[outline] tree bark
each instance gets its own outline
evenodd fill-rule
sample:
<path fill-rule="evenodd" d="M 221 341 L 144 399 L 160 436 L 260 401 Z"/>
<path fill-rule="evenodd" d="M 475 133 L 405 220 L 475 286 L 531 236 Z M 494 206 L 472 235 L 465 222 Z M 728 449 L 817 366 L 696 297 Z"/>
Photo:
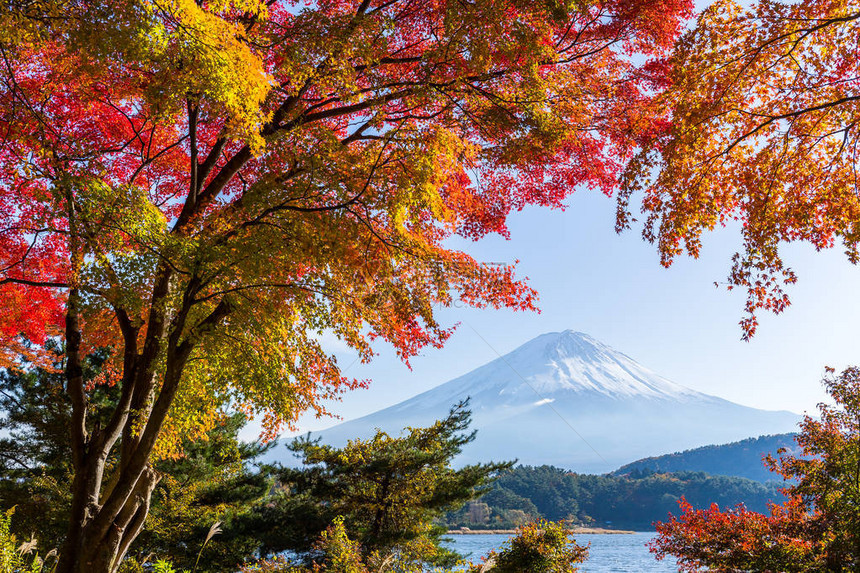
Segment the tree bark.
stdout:
<path fill-rule="evenodd" d="M 92 508 L 81 517 L 71 522 L 68 536 L 62 550 L 56 573 L 112 573 L 116 571 L 130 546 L 141 530 L 148 512 L 152 493 L 161 477 L 152 468 L 146 468 L 139 478 L 132 493 L 111 521 L 111 525 L 103 536 L 97 527 L 97 517 L 103 517 L 104 508 Z M 91 492 L 78 486 L 78 480 L 76 476 L 73 498 L 88 497 Z"/>
<path fill-rule="evenodd" d="M 169 311 L 164 306 L 170 287 L 170 272 L 162 268 L 153 290 L 147 335 L 141 353 L 137 354 L 137 330 L 119 308 L 116 313 L 124 336 L 124 368 L 120 400 L 107 426 L 88 433 L 86 421 L 88 403 L 84 387 L 80 351 L 81 335 L 79 321 L 80 294 L 76 288 L 70 289 L 66 318 L 66 390 L 72 402 L 71 442 L 74 471 L 70 522 L 55 573 L 114 573 L 143 526 L 149 508 L 151 495 L 160 478 L 148 463 L 156 438 L 165 420 L 191 347 L 184 353 L 166 352 L 167 372 L 163 375 L 157 398 L 153 404 L 158 383 L 157 365 L 164 352 L 164 340 Z M 110 452 L 122 435 L 119 463 L 106 488 L 102 487 L 106 462 Z M 77 245 L 72 244 L 72 258 L 76 259 Z M 179 324 L 179 331 L 170 340 L 177 341 L 182 328 Z M 145 422 L 140 429 L 136 421 Z"/>
<path fill-rule="evenodd" d="M 81 419 L 72 425 L 73 457 L 75 472 L 72 487 L 72 510 L 67 534 L 55 573 L 114 573 L 143 527 L 150 505 L 151 496 L 160 478 L 148 461 L 176 394 L 186 364 L 199 339 L 231 313 L 233 306 L 225 298 L 203 319 L 188 329 L 186 322 L 198 283 L 194 277 L 189 281 L 183 301 L 175 311 L 169 311 L 164 304 L 170 290 L 170 272 L 162 268 L 154 288 L 146 338 L 141 354 L 137 353 L 137 330 L 120 310 L 117 314 L 125 338 L 124 368 L 120 401 L 107 426 L 88 435 L 86 429 L 86 398 L 80 364 L 80 334 L 78 330 L 77 309 L 78 293 L 72 290 L 67 317 L 67 355 L 66 378 L 73 404 L 73 420 Z M 122 434 L 118 465 L 103 488 L 103 479 L 107 457 Z"/>

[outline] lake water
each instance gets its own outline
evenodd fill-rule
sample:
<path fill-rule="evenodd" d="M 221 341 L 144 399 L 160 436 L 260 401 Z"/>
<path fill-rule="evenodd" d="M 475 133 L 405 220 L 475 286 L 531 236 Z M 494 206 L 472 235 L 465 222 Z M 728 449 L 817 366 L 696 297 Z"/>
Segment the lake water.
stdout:
<path fill-rule="evenodd" d="M 630 534 L 594 534 L 573 536 L 580 545 L 590 544 L 588 561 L 580 565 L 580 571 L 587 573 L 677 573 L 678 569 L 670 557 L 662 561 L 657 561 L 647 548 L 645 544 L 655 536 L 653 532 Z M 511 536 L 500 534 L 481 534 L 477 535 L 451 535 L 447 537 L 452 540 L 445 545 L 476 562 L 490 550 L 499 548 Z"/>

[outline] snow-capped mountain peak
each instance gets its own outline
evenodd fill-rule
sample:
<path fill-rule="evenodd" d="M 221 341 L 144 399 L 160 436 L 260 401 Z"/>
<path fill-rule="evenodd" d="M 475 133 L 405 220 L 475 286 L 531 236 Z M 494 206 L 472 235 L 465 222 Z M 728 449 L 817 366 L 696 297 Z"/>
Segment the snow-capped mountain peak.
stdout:
<path fill-rule="evenodd" d="M 698 392 L 665 379 L 622 353 L 584 333 L 569 330 L 544 334 L 468 373 L 400 403 L 320 432 L 325 443 L 344 444 L 350 438 L 371 436 L 377 427 L 394 435 L 406 426 L 425 426 L 445 416 L 452 405 L 469 396 L 474 428 L 478 430 L 477 438 L 458 458 L 459 464 L 518 458 L 524 464 L 550 464 L 579 471 L 605 472 L 636 459 L 709 444 L 730 442 L 753 436 L 793 431 L 800 417 L 790 412 L 774 412 L 751 408 Z"/>
<path fill-rule="evenodd" d="M 694 391 L 674 383 L 641 366 L 629 357 L 584 333 L 568 330 L 541 335 L 503 356 L 438 388 L 452 389 L 459 386 L 459 393 L 481 393 L 493 388 L 503 394 L 514 395 L 533 393 L 550 395 L 559 392 L 581 392 L 596 393 L 611 397 L 641 397 L 676 399 L 699 395 Z"/>

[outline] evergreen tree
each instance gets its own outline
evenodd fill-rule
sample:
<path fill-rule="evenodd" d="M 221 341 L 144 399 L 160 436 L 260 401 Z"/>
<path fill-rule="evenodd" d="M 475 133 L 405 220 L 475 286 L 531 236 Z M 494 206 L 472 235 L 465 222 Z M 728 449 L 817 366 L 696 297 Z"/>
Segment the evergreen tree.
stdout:
<path fill-rule="evenodd" d="M 255 556 L 260 547 L 259 532 L 246 527 L 242 517 L 263 501 L 271 487 L 274 468 L 253 462 L 272 446 L 238 441 L 238 433 L 247 420 L 242 413 L 225 417 L 221 424 L 208 433 L 208 439 L 185 443 L 182 457 L 158 462 L 157 469 L 164 474 L 153 496 L 153 506 L 142 532 L 129 551 L 140 560 L 151 554 L 171 560 L 177 570 L 195 570 L 200 573 L 231 571 L 240 563 Z M 210 529 L 217 525 L 219 534 L 203 547 Z"/>
<path fill-rule="evenodd" d="M 233 526 L 237 519 L 250 510 L 269 491 L 273 467 L 254 467 L 254 461 L 271 446 L 238 441 L 238 432 L 245 422 L 243 414 L 225 415 L 203 440 L 183 440 L 181 456 L 158 461 L 156 468 L 162 477 L 153 495 L 151 511 L 143 531 L 130 550 L 131 555 L 142 561 L 151 553 L 169 560 L 179 569 L 192 569 L 199 553 L 198 573 L 223 571 L 254 555 L 259 547 L 258 532 Z M 67 486 L 74 474 L 70 461 L 69 427 L 72 409 L 63 388 L 65 380 L 60 365 L 34 367 L 22 362 L 20 369 L 0 369 L 0 433 L 5 434 L 0 440 L 0 509 L 16 506 L 12 526 L 20 538 L 28 538 L 36 532 L 40 550 L 46 552 L 59 545 L 65 533 L 71 501 Z M 110 382 L 111 372 L 103 367 L 109 351 L 101 350 L 89 354 L 84 361 L 84 375 L 91 387 L 91 425 L 104 424 L 106 415 L 118 399 L 118 390 Z M 209 528 L 218 521 L 222 532 L 200 553 Z M 113 465 L 117 460 L 112 456 L 106 462 Z"/>
<path fill-rule="evenodd" d="M 274 507 L 265 508 L 258 518 L 276 522 L 266 541 L 268 551 L 290 550 L 312 556 L 314 541 L 337 516 L 343 516 L 346 529 L 351 539 L 358 541 L 365 556 L 390 554 L 394 549 L 429 542 L 431 549 L 421 557 L 432 563 L 449 563 L 454 555 L 438 545 L 445 528 L 431 525 L 434 520 L 481 494 L 500 472 L 511 467 L 512 462 L 479 464 L 453 470 L 451 462 L 464 446 L 474 440 L 476 433 L 467 431 L 471 416 L 467 409 L 468 399 L 454 406 L 447 417 L 426 428 L 407 428 L 401 437 L 392 437 L 379 430 L 372 439 L 351 441 L 341 449 L 306 439 L 294 440 L 288 447 L 301 457 L 306 467 L 283 470 L 280 476 L 284 491 Z"/>
<path fill-rule="evenodd" d="M 70 460 L 69 425 L 71 417 L 69 401 L 64 392 L 64 384 L 59 355 L 54 364 L 36 368 L 23 361 L 18 369 L 0 369 L 0 470 L 0 510 L 16 506 L 12 527 L 22 538 L 36 532 L 46 540 L 61 540 L 65 532 L 70 504 L 70 495 L 66 486 L 72 478 L 73 472 Z M 98 376 L 105 358 L 105 351 L 89 353 L 83 361 L 84 378 L 91 382 Z M 99 405 L 110 400 L 113 388 L 106 384 L 93 389 L 92 425 L 103 423 L 99 411 Z M 57 347 L 48 343 L 48 350 L 59 352 Z"/>

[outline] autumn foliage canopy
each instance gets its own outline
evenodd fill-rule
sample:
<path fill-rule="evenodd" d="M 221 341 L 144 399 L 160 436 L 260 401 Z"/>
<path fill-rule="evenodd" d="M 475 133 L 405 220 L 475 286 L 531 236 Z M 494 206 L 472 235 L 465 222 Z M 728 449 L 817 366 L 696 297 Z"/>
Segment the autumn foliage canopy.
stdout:
<path fill-rule="evenodd" d="M 631 204 L 642 199 L 646 218 L 645 237 L 657 244 L 665 266 L 684 251 L 697 258 L 702 249 L 702 234 L 724 224 L 742 228 L 743 248 L 734 258 L 727 285 L 747 291 L 746 317 L 741 322 L 746 338 L 755 332 L 757 309 L 781 312 L 790 303 L 785 288 L 797 279 L 780 255 L 785 242 L 803 241 L 820 250 L 841 242 L 850 260 L 857 263 L 860 238 L 860 189 L 857 176 L 860 108 L 860 9 L 856 2 L 841 0 L 760 1 L 751 3 L 734 0 L 715 0 L 700 16 L 695 27 L 681 39 L 667 65 L 667 88 L 659 97 L 669 128 L 658 137 L 647 141 L 628 168 L 620 198 L 618 228 L 631 225 Z"/>
<path fill-rule="evenodd" d="M 19 355 L 38 361 L 37 346 L 49 336 L 63 336 L 68 394 L 73 406 L 73 517 L 58 571 L 113 570 L 143 522 L 156 476 L 149 467 L 150 456 L 175 456 L 179 436 L 202 435 L 215 421 L 218 407 L 226 403 L 262 417 L 269 436 L 309 407 L 321 412 L 320 400 L 364 382 L 345 378 L 317 341 L 319 333 L 331 331 L 369 360 L 377 337 L 390 342 L 405 361 L 425 346 L 442 344 L 451 331 L 436 321 L 433 310 L 458 298 L 469 304 L 534 309 L 535 292 L 514 277 L 513 267 L 491 267 L 447 246 L 448 238 L 506 234 L 506 215 L 527 205 L 559 206 L 576 185 L 609 192 L 634 150 L 666 129 L 655 113 L 654 95 L 666 81 L 662 61 L 691 6 L 688 0 L 497 1 L 328 0 L 306 4 L 284 0 L 144 1 L 7 0 L 0 11 L 0 351 L 4 365 L 20 366 Z M 87 414 L 89 392 L 98 383 L 121 386 L 120 402 L 106 425 L 94 425 Z M 104 346 L 115 350 L 108 368 L 96 381 L 83 378 L 80 356 Z M 116 446 L 121 461 L 108 469 L 103 461 Z"/>
<path fill-rule="evenodd" d="M 471 238 L 505 231 L 505 215 L 530 203 L 558 207 L 577 184 L 610 191 L 623 163 L 639 140 L 654 134 L 649 94 L 662 80 L 657 66 L 633 66 L 627 53 L 659 54 L 673 39 L 686 2 L 533 3 L 529 2 L 320 2 L 311 8 L 286 2 L 175 2 L 166 3 L 16 2 L 0 23 L 3 62 L 0 89 L 0 280 L 4 350 L 13 347 L 20 333 L 36 344 L 65 327 L 70 289 L 76 289 L 84 348 L 146 343 L 156 299 L 164 316 L 157 337 L 169 346 L 190 343 L 184 375 L 212 393 L 259 406 L 271 414 L 272 426 L 316 402 L 321 384 L 340 380 L 336 369 L 309 334 L 329 328 L 368 358 L 372 337 L 385 337 L 406 359 L 424 345 L 441 343 L 449 333 L 432 318 L 432 307 L 459 297 L 470 303 L 532 308 L 534 292 L 514 280 L 511 268 L 487 267 L 443 245 L 452 233 Z"/>

